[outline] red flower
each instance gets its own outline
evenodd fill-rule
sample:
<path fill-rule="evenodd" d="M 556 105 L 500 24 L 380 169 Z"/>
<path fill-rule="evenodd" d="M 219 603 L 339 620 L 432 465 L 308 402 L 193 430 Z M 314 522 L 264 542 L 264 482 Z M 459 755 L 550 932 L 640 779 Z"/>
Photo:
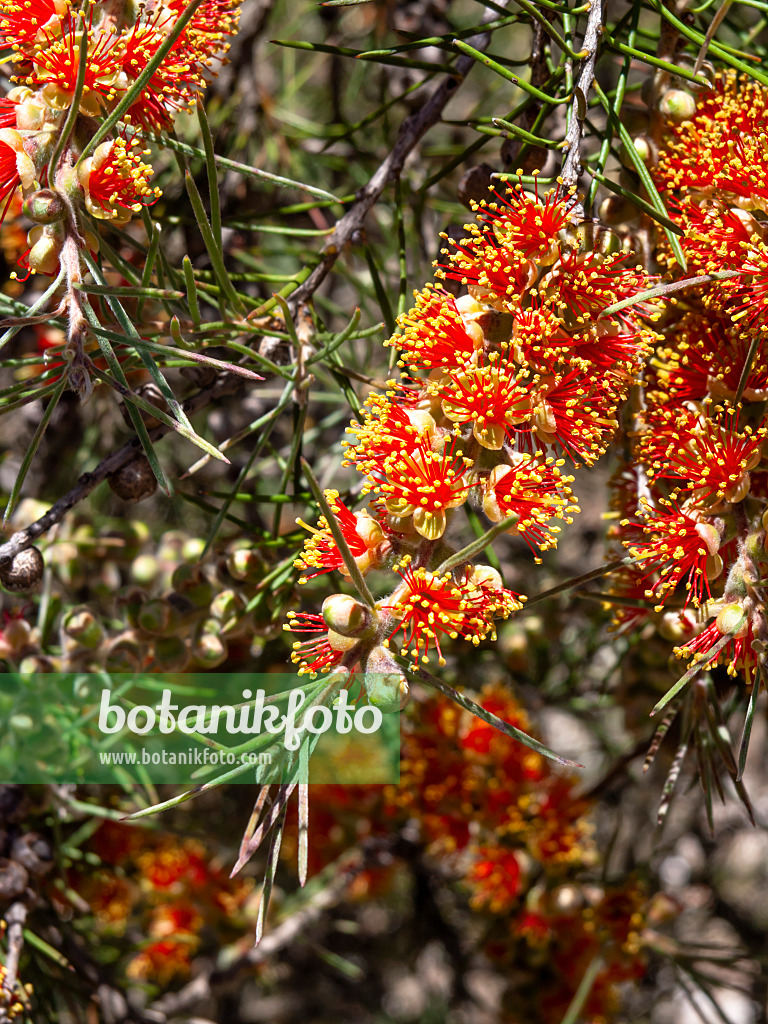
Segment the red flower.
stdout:
<path fill-rule="evenodd" d="M 523 888 L 523 878 L 519 859 L 514 850 L 500 846 L 481 844 L 473 849 L 475 857 L 467 876 L 467 882 L 472 890 L 471 905 L 474 909 L 486 908 L 491 914 L 499 914 L 507 912 L 517 904 Z"/>
<path fill-rule="evenodd" d="M 759 84 L 730 71 L 718 75 L 713 89 L 701 95 L 694 118 L 669 126 L 669 138 L 660 150 L 657 177 L 664 188 L 671 192 L 687 189 L 708 195 L 714 192 L 739 199 L 752 208 L 763 208 L 768 196 L 768 151 L 765 144 L 765 125 L 768 114 L 768 94 Z"/>
<path fill-rule="evenodd" d="M 752 648 L 752 643 L 755 638 L 753 623 L 745 615 L 743 626 L 718 653 L 711 653 L 726 634 L 720 630 L 717 618 L 695 637 L 675 649 L 676 657 L 692 657 L 702 670 L 707 670 L 721 663 L 727 663 L 727 671 L 730 676 L 736 676 L 740 670 L 745 673 L 747 687 L 751 686 L 757 676 L 759 653 Z"/>
<path fill-rule="evenodd" d="M 361 572 L 365 573 L 376 567 L 392 546 L 386 539 L 381 525 L 365 511 L 351 512 L 340 499 L 337 491 L 327 490 L 325 494 L 344 538 Z M 321 574 L 336 570 L 349 577 L 349 573 L 334 540 L 325 517 L 321 516 L 318 522 L 318 528 L 313 528 L 300 520 L 296 521 L 310 532 L 311 536 L 305 541 L 304 552 L 293 564 L 304 573 L 302 583 Z"/>
<path fill-rule="evenodd" d="M 351 461 L 370 478 L 363 491 L 376 490 L 385 500 L 385 507 L 390 514 L 403 517 L 412 516 L 415 530 L 428 539 L 437 539 L 444 533 L 447 522 L 446 511 L 464 503 L 471 484 L 466 473 L 472 461 L 464 457 L 457 440 L 446 430 L 438 430 L 430 414 L 420 410 L 407 410 L 393 403 L 390 398 L 373 395 L 368 399 L 369 411 L 363 424 L 353 423 L 348 431 L 357 436 L 357 445 L 347 445 L 345 466 Z"/>
<path fill-rule="evenodd" d="M 635 545 L 631 540 L 625 542 L 631 554 L 654 572 L 659 572 L 659 577 L 645 593 L 645 597 L 657 599 L 656 611 L 660 611 L 667 599 L 681 582 L 685 581 L 686 596 L 683 608 L 692 600 L 695 607 L 699 606 L 705 594 L 710 599 L 709 580 L 722 572 L 723 564 L 718 552 L 720 545 L 720 536 L 716 528 L 704 520 L 696 520 L 669 502 L 662 499 L 661 503 L 672 509 L 668 514 L 653 508 L 645 501 L 644 521 L 632 524 L 625 520 L 621 526 L 639 525 L 647 539 Z"/>
<path fill-rule="evenodd" d="M 482 231 L 472 224 L 472 236 L 459 242 L 448 239 L 454 250 L 444 249 L 440 253 L 449 257 L 448 265 L 440 265 L 436 276 L 459 282 L 469 288 L 470 294 L 476 299 L 502 311 L 513 312 L 518 308 L 522 296 L 535 280 L 536 270 L 535 265 L 509 246 L 500 241 L 489 227 Z"/>
<path fill-rule="evenodd" d="M 402 350 L 402 363 L 414 369 L 430 369 L 438 367 L 453 368 L 462 364 L 483 347 L 483 333 L 478 324 L 466 323 L 459 312 L 456 301 L 452 296 L 438 288 L 428 285 L 420 292 L 415 292 L 416 306 L 397 320 L 400 332 L 387 341 L 386 345 Z"/>
<path fill-rule="evenodd" d="M 68 12 L 67 0 L 17 0 L 3 4 L 0 14 L 0 32 L 3 38 L 5 48 L 21 50 L 19 56 L 11 59 L 19 60 L 26 57 L 35 43 L 39 45 L 45 28 L 65 17 Z"/>
<path fill-rule="evenodd" d="M 410 655 L 415 663 L 428 661 L 428 654 L 433 645 L 437 652 L 439 664 L 445 664 L 440 641 L 446 638 L 455 639 L 460 636 L 477 645 L 491 633 L 495 636 L 493 621 L 495 617 L 506 618 L 514 608 L 520 607 L 518 596 L 504 589 L 499 580 L 497 586 L 488 585 L 487 573 L 495 573 L 487 567 L 478 567 L 459 582 L 449 574 L 439 577 L 421 567 L 414 569 L 408 564 L 399 574 L 403 581 L 382 607 L 399 621 L 389 639 L 402 630 L 403 636 L 402 656 Z"/>
<path fill-rule="evenodd" d="M 284 630 L 300 635 L 308 634 L 310 639 L 294 642 L 290 661 L 299 666 L 299 674 L 308 674 L 313 675 L 320 671 L 328 671 L 341 662 L 345 652 L 352 649 L 355 645 L 356 641 L 329 630 L 320 614 L 288 612 L 288 623 L 283 626 Z"/>
<path fill-rule="evenodd" d="M 86 158 L 78 167 L 78 179 L 85 193 L 86 208 L 98 219 L 125 221 L 144 206 L 156 201 L 160 194 L 159 189 L 151 188 L 148 183 L 152 170 L 151 166 L 143 162 L 136 150 L 137 143 L 118 138 L 97 147 L 92 157 Z"/>
<path fill-rule="evenodd" d="M 452 422 L 459 424 L 471 423 L 474 437 L 483 447 L 494 450 L 502 449 L 505 439 L 513 439 L 516 426 L 530 422 L 534 412 L 539 376 L 517 367 L 507 346 L 502 346 L 502 352 L 491 352 L 479 366 L 467 365 L 428 385 L 427 392 L 440 398 L 443 415 Z"/>
<path fill-rule="evenodd" d="M 628 267 L 629 254 L 623 253 L 604 255 L 596 251 L 580 253 L 576 248 L 565 251 L 542 283 L 547 298 L 554 302 L 576 325 L 583 326 L 602 317 L 605 309 L 613 304 L 636 295 L 648 289 L 653 283 L 641 266 Z M 656 311 L 652 302 L 642 301 L 612 315 L 615 320 L 633 329 L 636 325 L 638 316 L 654 317 Z"/>
<path fill-rule="evenodd" d="M 760 461 L 762 444 L 768 431 L 765 425 L 754 431 L 747 425 L 741 434 L 736 429 L 736 417 L 731 413 L 723 417 L 724 423 L 712 418 L 714 411 L 706 407 L 699 412 L 665 406 L 648 415 L 640 443 L 641 458 L 646 465 L 649 478 L 681 480 L 697 491 L 697 499 L 701 504 L 723 500 L 730 502 L 740 501 L 749 490 L 750 479 L 748 474 Z"/>
<path fill-rule="evenodd" d="M 81 29 L 79 20 L 70 16 L 66 25 L 55 22 L 43 31 L 34 50 L 27 55 L 32 67 L 25 80 L 31 88 L 44 87 L 43 96 L 48 104 L 58 110 L 66 109 L 71 103 L 76 84 L 79 62 Z M 89 34 L 84 87 L 79 110 L 90 116 L 101 116 L 118 98 L 121 87 L 119 76 L 121 65 L 121 49 L 118 35 L 105 32 L 93 31 Z"/>
<path fill-rule="evenodd" d="M 520 253 L 525 259 L 536 260 L 541 266 L 555 261 L 560 250 L 559 234 L 574 218 L 573 209 L 578 200 L 572 192 L 566 192 L 560 187 L 547 192 L 542 204 L 537 187 L 535 196 L 523 190 L 521 184 L 508 187 L 505 197 L 494 189 L 492 193 L 496 201 L 473 202 L 472 207 L 477 213 L 477 220 L 492 227 L 499 241 Z"/>
<path fill-rule="evenodd" d="M 550 525 L 554 517 L 571 524 L 571 514 L 579 511 L 578 505 L 569 503 L 574 499 L 569 484 L 574 478 L 561 475 L 560 464 L 551 458 L 540 460 L 529 454 L 514 454 L 510 465 L 503 464 L 495 467 L 483 483 L 483 510 L 492 522 L 498 522 L 512 514 L 517 514 L 521 520 L 508 532 L 521 534 L 530 548 L 543 551 L 556 546 L 559 527 Z"/>

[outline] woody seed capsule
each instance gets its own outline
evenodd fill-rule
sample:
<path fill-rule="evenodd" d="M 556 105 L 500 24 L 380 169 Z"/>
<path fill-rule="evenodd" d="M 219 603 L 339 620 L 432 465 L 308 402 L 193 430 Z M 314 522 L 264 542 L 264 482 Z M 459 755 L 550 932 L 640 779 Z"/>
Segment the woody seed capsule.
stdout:
<path fill-rule="evenodd" d="M 42 579 L 44 568 L 44 563 L 42 555 L 36 547 L 29 547 L 15 556 L 11 561 L 0 565 L 0 583 L 7 590 L 13 592 L 25 592 L 33 590 Z"/>

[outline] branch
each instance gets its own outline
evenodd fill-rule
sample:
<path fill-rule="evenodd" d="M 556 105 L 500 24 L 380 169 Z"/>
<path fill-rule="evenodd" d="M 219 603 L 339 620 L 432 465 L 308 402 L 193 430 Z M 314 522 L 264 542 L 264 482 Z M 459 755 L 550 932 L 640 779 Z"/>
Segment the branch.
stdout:
<path fill-rule="evenodd" d="M 52 505 L 44 515 L 27 527 L 13 534 L 8 541 L 0 546 L 0 564 L 10 561 L 20 552 L 31 546 L 35 541 L 63 519 L 72 508 L 87 496 L 110 475 L 125 465 L 142 452 L 140 440 L 136 437 L 108 456 L 90 473 L 83 474 L 72 489 Z M 240 383 L 237 376 L 228 373 L 221 376 L 210 385 L 193 394 L 181 404 L 185 413 L 193 414 L 213 400 L 231 393 Z M 163 423 L 148 432 L 153 442 L 164 436 L 172 429 Z"/>
<path fill-rule="evenodd" d="M 600 36 L 602 29 L 602 0 L 591 0 L 586 31 L 583 42 L 583 48 L 586 53 L 578 83 L 574 88 L 574 97 L 571 114 L 571 118 L 564 145 L 567 150 L 561 177 L 565 186 L 575 185 L 581 173 L 580 152 L 583 124 L 587 114 L 587 97 L 595 77 L 595 67 Z"/>
<path fill-rule="evenodd" d="M 428 130 L 440 120 L 444 108 L 475 63 L 472 56 L 462 55 L 456 62 L 454 72 L 440 83 L 421 108 L 403 122 L 392 150 L 358 194 L 357 199 L 340 219 L 323 247 L 321 262 L 289 297 L 288 302 L 292 315 L 296 314 L 301 303 L 307 301 L 326 278 L 341 253 L 356 233 L 362 229 L 366 216 L 378 200 L 387 186 L 398 179 L 408 156 Z M 490 42 L 491 32 L 484 32 L 468 40 L 477 49 L 483 50 Z M 488 22 L 498 18 L 498 8 L 506 6 L 506 0 L 485 12 L 483 21 Z M 249 316 L 262 315 L 263 304 Z"/>
<path fill-rule="evenodd" d="M 19 962 L 24 940 L 23 934 L 27 913 L 27 906 L 21 902 L 15 902 L 4 917 L 7 924 L 7 944 L 8 950 L 5 960 L 5 972 L 0 990 L 0 1024 L 10 1023 L 10 1018 L 5 1009 L 13 1004 L 18 976 Z"/>

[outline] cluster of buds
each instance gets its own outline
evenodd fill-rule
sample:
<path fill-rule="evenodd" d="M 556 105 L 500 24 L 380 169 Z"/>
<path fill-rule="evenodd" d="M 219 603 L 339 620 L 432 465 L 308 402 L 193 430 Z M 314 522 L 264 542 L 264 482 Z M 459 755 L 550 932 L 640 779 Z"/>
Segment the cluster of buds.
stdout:
<path fill-rule="evenodd" d="M 626 548 L 638 561 L 618 574 L 612 590 L 617 600 L 630 598 L 616 619 L 624 627 L 635 627 L 655 616 L 661 634 L 677 643 L 676 655 L 695 659 L 703 669 L 723 662 L 731 675 L 743 674 L 751 687 L 768 643 L 765 588 L 768 481 L 768 336 L 765 332 L 768 282 L 768 236 L 765 229 L 768 164 L 764 127 L 768 103 L 768 91 L 728 73 L 717 77 L 714 88 L 688 110 L 688 116 L 670 119 L 660 140 L 654 173 L 681 230 L 680 243 L 691 274 L 715 276 L 686 289 L 660 325 L 661 339 L 651 361 L 643 403 L 635 410 L 633 463 L 619 470 L 614 480 L 614 507 L 621 523 L 612 530 L 612 542 Z M 659 256 L 678 278 L 682 273 L 665 247 Z"/>
<path fill-rule="evenodd" d="M 253 544 L 241 538 L 227 543 L 210 562 L 200 563 L 204 541 L 177 531 L 168 531 L 155 541 L 145 523 L 115 521 L 113 529 L 107 521 L 98 534 L 89 523 L 73 522 L 48 549 L 54 593 L 69 594 L 88 588 L 88 604 L 69 604 L 59 620 L 59 632 L 42 645 L 39 631 L 28 620 L 31 604 L 13 605 L 4 612 L 5 620 L 0 631 L 0 660 L 24 672 L 87 671 L 133 672 L 139 670 L 174 671 L 236 667 L 275 634 L 271 602 L 277 595 L 263 593 L 264 560 Z"/>
<path fill-rule="evenodd" d="M 578 779 L 559 770 L 538 753 L 524 749 L 475 716 L 435 697 L 420 704 L 404 725 L 400 784 L 383 787 L 356 787 L 353 794 L 341 786 L 313 786 L 310 826 L 312 867 L 319 870 L 351 843 L 365 836 L 375 843 L 400 828 L 425 857 L 438 863 L 440 875 L 452 878 L 467 900 L 472 923 L 467 935 L 481 935 L 484 955 L 508 968 L 510 1021 L 534 1020 L 559 1024 L 591 962 L 599 951 L 604 958 L 584 1009 L 589 1019 L 614 1019 L 619 1007 L 621 982 L 639 981 L 646 973 L 659 906 L 632 875 L 606 884 L 599 882 L 600 856 L 592 837 L 591 802 L 574 794 Z M 489 683 L 478 699 L 484 708 L 524 731 L 531 728 L 526 715 L 505 687 Z M 362 891 L 366 897 L 397 884 L 401 872 L 372 868 L 362 887 L 359 877 L 351 894 Z M 287 856 L 291 855 L 297 837 L 290 826 L 286 836 Z M 535 986 L 513 979 L 537 979 Z"/>
<path fill-rule="evenodd" d="M 120 4 L 105 0 L 35 0 L 31 3 L 1 0 L 0 27 L 13 87 L 0 101 L 0 206 L 3 216 L 20 191 L 23 196 L 23 214 L 33 222 L 23 263 L 30 271 L 51 275 L 61 274 L 68 291 L 60 312 L 69 311 L 70 384 L 85 396 L 89 390 L 82 349 L 87 326 L 75 291 L 82 278 L 82 251 L 98 252 L 97 221 L 122 224 L 160 195 L 150 183 L 151 172 L 142 132 L 170 130 L 177 112 L 188 109 L 201 93 L 205 75 L 226 52 L 228 39 L 237 26 L 238 0 L 203 0 L 184 22 L 185 4 L 179 0 L 152 0 L 139 4 Z M 155 71 L 143 82 L 149 64 Z"/>
<path fill-rule="evenodd" d="M 366 606 L 340 594 L 327 601 L 323 615 L 296 614 L 286 628 L 295 633 L 312 633 L 310 640 L 295 642 L 293 659 L 304 673 L 332 669 L 397 672 L 388 648 L 394 643 L 416 664 L 434 652 L 443 664 L 442 642 L 460 637 L 474 644 L 495 636 L 494 623 L 520 607 L 525 598 L 507 589 L 496 569 L 461 558 L 454 545 L 457 512 L 465 506 L 524 540 L 535 557 L 556 545 L 560 522 L 570 523 L 577 509 L 567 465 L 593 464 L 606 449 L 617 426 L 617 410 L 640 373 L 656 334 L 647 324 L 658 312 L 643 299 L 614 314 L 610 307 L 648 290 L 649 278 L 628 253 L 584 237 L 577 224 L 576 196 L 562 184 L 541 196 L 536 178 L 533 192 L 516 183 L 473 206 L 475 221 L 465 226 L 466 237 L 442 251 L 445 260 L 437 265 L 437 282 L 415 293 L 415 306 L 400 318 L 397 333 L 386 343 L 400 353 L 401 380 L 367 399 L 364 418 L 350 426 L 345 461 L 364 475 L 362 494 L 373 496 L 368 510 L 352 512 L 334 490 L 326 493 L 333 524 L 322 518 L 296 563 L 305 580 L 336 569 L 349 578 L 353 562 L 361 576 L 374 569 L 393 571 L 399 579 L 390 595 Z M 339 622 L 335 605 L 355 609 Z M 343 556 L 334 537 L 341 533 L 348 549 Z"/>

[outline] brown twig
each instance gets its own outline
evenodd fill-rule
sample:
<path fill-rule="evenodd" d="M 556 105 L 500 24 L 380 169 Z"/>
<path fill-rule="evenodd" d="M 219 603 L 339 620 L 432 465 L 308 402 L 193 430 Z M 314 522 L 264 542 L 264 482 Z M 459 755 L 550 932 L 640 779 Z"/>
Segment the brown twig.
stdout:
<path fill-rule="evenodd" d="M 398 179 L 407 158 L 427 131 L 440 120 L 443 110 L 475 63 L 474 58 L 463 54 L 456 62 L 454 73 L 442 80 L 419 110 L 403 121 L 393 148 L 364 187 L 360 190 L 354 203 L 339 220 L 323 247 L 321 261 L 303 283 L 289 296 L 288 303 L 292 315 L 296 315 L 300 305 L 312 296 L 328 275 L 342 251 L 362 228 L 366 217 L 387 186 Z M 489 45 L 491 32 L 484 32 L 467 40 L 475 49 L 483 50 Z M 505 0 L 486 11 L 483 21 L 490 21 L 498 18 L 498 6 L 507 6 Z"/>
<path fill-rule="evenodd" d="M 14 1002 L 14 995 L 16 988 L 21 951 L 23 947 L 23 932 L 27 914 L 27 906 L 21 902 L 13 903 L 4 918 L 7 924 L 7 944 L 8 950 L 5 960 L 5 972 L 0 990 L 0 1024 L 6 1024 L 11 1020 L 7 1011 Z"/>
<path fill-rule="evenodd" d="M 24 529 L 16 532 L 0 548 L 0 564 L 5 563 L 30 546 L 56 524 L 62 521 L 66 514 L 110 475 L 128 463 L 141 452 L 141 444 L 138 438 L 134 438 L 104 459 L 92 472 L 83 474 L 74 487 L 56 502 L 44 515 Z M 242 383 L 234 374 L 225 374 L 220 376 L 210 385 L 193 394 L 182 403 L 183 411 L 189 415 L 204 407 L 216 398 L 229 394 Z M 171 429 L 163 423 L 149 431 L 152 441 L 160 439 Z"/>

